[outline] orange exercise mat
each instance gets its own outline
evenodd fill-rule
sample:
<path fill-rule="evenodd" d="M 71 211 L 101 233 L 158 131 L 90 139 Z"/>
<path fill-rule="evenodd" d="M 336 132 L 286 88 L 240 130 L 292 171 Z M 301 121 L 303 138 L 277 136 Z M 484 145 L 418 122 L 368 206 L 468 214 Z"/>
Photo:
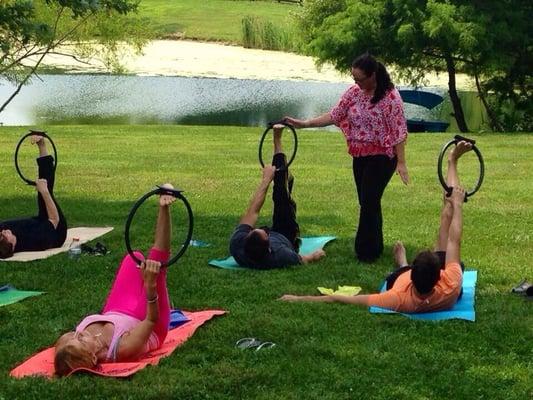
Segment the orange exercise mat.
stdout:
<path fill-rule="evenodd" d="M 169 331 L 162 347 L 146 354 L 139 361 L 110 363 L 104 363 L 100 364 L 94 369 L 79 368 L 71 372 L 84 371 L 102 376 L 115 377 L 126 377 L 131 375 L 142 369 L 148 365 L 157 365 L 160 359 L 169 355 L 180 345 L 193 335 L 196 329 L 215 316 L 226 314 L 224 310 L 207 310 L 196 312 L 182 312 L 190 321 L 176 328 Z M 29 376 L 43 376 L 51 379 L 54 375 L 54 346 L 36 354 L 11 371 L 10 376 L 17 378 L 21 378 Z"/>

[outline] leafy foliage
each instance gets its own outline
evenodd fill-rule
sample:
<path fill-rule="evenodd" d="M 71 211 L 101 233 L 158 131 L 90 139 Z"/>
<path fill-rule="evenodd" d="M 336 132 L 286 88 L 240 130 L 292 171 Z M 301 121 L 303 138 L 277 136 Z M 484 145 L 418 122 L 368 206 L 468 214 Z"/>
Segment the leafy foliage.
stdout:
<path fill-rule="evenodd" d="M 67 54 L 80 60 L 91 55 L 100 55 L 105 63 L 116 68 L 120 67 L 119 56 L 129 45 L 139 52 L 151 32 L 142 25 L 140 20 L 129 15 L 137 10 L 137 0 L 37 0 L 33 1 L 23 0 L 14 0 L 0 3 L 0 47 L 2 51 L 0 58 L 0 76 L 18 84 L 16 91 L 4 103 L 0 108 L 0 113 L 36 71 L 43 58 L 49 54 Z"/>
<path fill-rule="evenodd" d="M 531 87 L 532 46 L 529 24 L 532 6 L 524 0 L 476 2 L 457 0 L 308 0 L 298 18 L 308 53 L 318 57 L 319 62 L 331 62 L 339 69 L 346 69 L 357 55 L 369 51 L 379 57 L 386 63 L 395 64 L 397 76 L 417 85 L 424 82 L 425 73 L 446 71 L 449 76 L 449 91 L 458 125 L 463 118 L 463 130 L 467 130 L 455 85 L 455 73 L 462 72 L 474 77 L 478 83 L 478 92 L 488 112 L 493 129 L 502 130 L 506 112 L 503 103 L 515 109 L 531 113 Z M 532 130 L 532 125 L 527 124 L 504 126 L 510 130 Z M 497 116 L 491 105 L 499 106 Z"/>

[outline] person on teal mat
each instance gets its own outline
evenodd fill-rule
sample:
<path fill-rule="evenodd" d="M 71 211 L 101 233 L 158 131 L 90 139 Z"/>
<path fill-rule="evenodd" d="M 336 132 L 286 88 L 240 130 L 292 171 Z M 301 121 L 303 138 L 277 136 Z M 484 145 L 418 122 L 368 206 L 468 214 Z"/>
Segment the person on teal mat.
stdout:
<path fill-rule="evenodd" d="M 326 255 L 322 248 L 308 255 L 300 256 L 298 252 L 301 240 L 299 236 L 299 226 L 296 220 L 296 204 L 291 196 L 294 179 L 288 170 L 286 157 L 282 149 L 281 138 L 284 125 L 276 124 L 273 128 L 273 135 L 274 153 L 272 165 L 267 165 L 263 168 L 261 182 L 253 196 L 249 206 L 232 235 L 230 241 L 230 252 L 240 266 L 255 269 L 267 269 L 278 268 L 307 263 L 318 260 Z M 273 179 L 274 183 L 272 198 L 274 205 L 272 221 L 272 227 L 255 227 L 269 187 Z"/>
<path fill-rule="evenodd" d="M 460 252 L 463 220 L 462 211 L 466 191 L 460 186 L 457 171 L 457 161 L 466 152 L 472 149 L 470 142 L 460 141 L 450 154 L 448 162 L 447 185 L 454 189 L 449 197 L 444 195 L 443 207 L 441 213 L 441 220 L 435 252 L 427 250 L 420 252 L 409 266 L 407 262 L 405 248 L 401 242 L 397 242 L 393 250 L 395 260 L 399 268 L 387 277 L 387 290 L 381 293 L 366 295 L 347 296 L 337 295 L 315 296 L 299 296 L 287 294 L 279 298 L 284 301 L 335 302 L 367 306 L 376 306 L 399 312 L 414 313 L 437 311 L 449 309 L 455 304 L 461 293 L 463 274 L 460 259 Z"/>

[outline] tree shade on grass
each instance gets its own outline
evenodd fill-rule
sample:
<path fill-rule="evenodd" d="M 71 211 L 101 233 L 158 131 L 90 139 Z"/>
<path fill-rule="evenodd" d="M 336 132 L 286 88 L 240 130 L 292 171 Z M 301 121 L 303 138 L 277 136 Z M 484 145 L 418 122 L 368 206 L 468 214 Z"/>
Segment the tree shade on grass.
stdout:
<path fill-rule="evenodd" d="M 296 181 L 294 190 L 303 235 L 335 234 L 339 238 L 326 248 L 327 258 L 305 267 L 259 273 L 221 270 L 207 266 L 207 260 L 227 253 L 228 239 L 260 177 L 256 154 L 261 128 L 172 126 L 46 126 L 60 152 L 56 194 L 71 224 L 113 225 L 117 228 L 103 239 L 111 253 L 103 257 L 83 256 L 75 262 L 63 254 L 36 263 L 1 263 L 1 281 L 25 290 L 47 291 L 45 295 L 0 308 L 0 399 L 72 398 L 301 399 L 441 399 L 458 398 L 522 399 L 531 397 L 531 351 L 533 319 L 530 302 L 509 292 L 523 277 L 533 278 L 531 259 L 533 141 L 530 134 L 474 135 L 488 167 L 482 189 L 465 204 L 464 260 L 467 267 L 479 270 L 476 304 L 477 321 L 420 322 L 397 316 L 371 315 L 366 309 L 334 304 L 292 304 L 275 301 L 282 293 L 318 294 L 316 287 L 361 286 L 364 294 L 377 289 L 392 263 L 391 248 L 396 239 L 403 239 L 410 257 L 419 249 L 430 246 L 435 237 L 441 191 L 436 174 L 436 161 L 440 148 L 451 134 L 418 134 L 410 136 L 406 156 L 413 184 L 405 188 L 396 175 L 383 196 L 386 253 L 373 265 L 356 263 L 352 251 L 357 212 L 350 162 L 341 133 L 301 131 L 298 156 L 292 168 Z M 50 345 L 62 333 L 74 327 L 85 314 L 100 310 L 124 251 L 123 224 L 133 201 L 155 184 L 169 180 L 184 190 L 195 214 L 194 238 L 211 243 L 211 247 L 190 249 L 168 273 L 169 290 L 174 306 L 189 310 L 224 308 L 230 314 L 205 327 L 156 368 L 148 368 L 127 381 L 82 376 L 52 381 L 40 379 L 14 380 L 8 377 L 9 370 L 36 351 Z M 27 214 L 35 207 L 34 193 L 17 177 L 12 160 L 15 144 L 26 128 L 0 128 L 0 219 Z M 275 348 L 255 353 L 234 348 L 235 341 L 245 336 L 276 342 Z M 270 203 L 268 199 L 260 222 L 269 223 Z M 153 227 L 147 226 L 146 245 Z"/>

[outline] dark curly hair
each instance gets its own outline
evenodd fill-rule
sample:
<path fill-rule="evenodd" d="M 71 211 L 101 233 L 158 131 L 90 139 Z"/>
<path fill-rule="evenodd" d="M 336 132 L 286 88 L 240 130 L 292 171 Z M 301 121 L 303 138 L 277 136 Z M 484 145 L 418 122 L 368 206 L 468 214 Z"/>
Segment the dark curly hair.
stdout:
<path fill-rule="evenodd" d="M 423 294 L 429 294 L 438 281 L 440 277 L 441 263 L 437 255 L 431 251 L 426 250 L 418 253 L 411 265 L 411 279 L 418 293 Z"/>
<path fill-rule="evenodd" d="M 244 251 L 247 257 L 256 262 L 260 261 L 266 257 L 269 251 L 269 240 L 262 237 L 258 231 L 254 230 L 248 234 L 245 240 Z"/>
<path fill-rule="evenodd" d="M 13 245 L 2 238 L 0 238 L 0 259 L 3 259 L 8 258 L 12 256 L 14 252 L 14 247 Z"/>

